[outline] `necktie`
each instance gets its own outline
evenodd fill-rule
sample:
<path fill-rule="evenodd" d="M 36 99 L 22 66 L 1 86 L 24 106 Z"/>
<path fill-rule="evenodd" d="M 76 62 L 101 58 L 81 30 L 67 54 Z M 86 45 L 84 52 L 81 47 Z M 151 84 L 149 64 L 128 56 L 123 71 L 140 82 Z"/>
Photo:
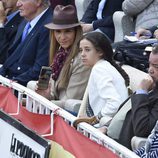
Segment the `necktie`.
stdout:
<path fill-rule="evenodd" d="M 98 7 L 97 16 L 98 19 L 102 19 L 102 12 L 106 2 L 106 0 L 101 0 Z"/>
<path fill-rule="evenodd" d="M 25 27 L 22 35 L 22 41 L 24 41 L 24 40 L 28 34 L 28 32 L 31 27 L 30 23 L 28 22 Z"/>

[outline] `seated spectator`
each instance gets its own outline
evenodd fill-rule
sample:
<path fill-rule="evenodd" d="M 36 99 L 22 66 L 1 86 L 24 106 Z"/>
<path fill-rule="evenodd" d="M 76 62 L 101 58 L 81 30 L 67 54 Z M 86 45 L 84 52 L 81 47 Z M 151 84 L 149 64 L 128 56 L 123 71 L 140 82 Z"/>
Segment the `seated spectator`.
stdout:
<path fill-rule="evenodd" d="M 68 99 L 75 99 L 82 100 L 83 95 L 87 84 L 90 72 L 90 70 L 88 67 L 84 66 L 81 60 L 81 56 L 78 50 L 77 45 L 78 41 L 80 38 L 82 34 L 82 29 L 79 22 L 78 23 L 77 13 L 75 7 L 71 5 L 64 6 L 60 5 L 57 5 L 54 10 L 53 17 L 53 22 L 45 26 L 50 30 L 51 43 L 50 48 L 50 65 L 52 69 L 52 78 L 51 80 L 50 85 L 47 90 L 42 90 L 38 89 L 38 83 L 37 86 L 36 92 L 40 94 L 53 102 L 57 105 L 63 108 L 64 108 L 65 102 Z M 28 87 L 32 89 L 35 89 L 36 82 L 32 81 L 28 83 Z M 67 110 L 70 110 L 69 106 Z"/>
<path fill-rule="evenodd" d="M 88 104 L 86 108 L 86 113 L 88 117 L 81 117 L 74 122 L 74 126 L 81 122 L 86 122 L 92 124 L 92 125 L 97 123 L 103 116 L 105 121 L 105 126 L 108 126 L 113 117 L 116 113 L 118 109 L 121 104 L 128 96 L 127 87 L 125 87 L 129 85 L 129 80 L 128 76 L 125 72 L 121 67 L 117 65 L 113 59 L 113 53 L 112 48 L 109 41 L 103 33 L 97 32 L 92 32 L 84 35 L 81 39 L 79 43 L 80 52 L 82 57 L 83 64 L 86 66 L 92 67 L 92 69 L 88 83 L 87 87 L 88 91 Z"/>
<path fill-rule="evenodd" d="M 17 6 L 16 7 L 17 0 L 1 0 L 0 3 L 0 64 L 3 64 L 7 57 L 8 48 L 12 45 L 14 39 L 19 25 L 23 18 L 23 17 L 20 16 L 19 13 Z"/>
<path fill-rule="evenodd" d="M 25 86 L 26 86 L 27 82 L 34 79 L 34 80 L 38 79 L 41 67 L 44 65 L 48 65 L 48 61 L 49 41 L 49 30 L 44 27 L 45 24 L 50 22 L 52 18 L 52 11 L 49 7 L 49 3 L 48 0 L 41 0 L 37 2 L 36 0 L 27 1 L 19 0 L 17 3 L 18 10 L 19 8 L 20 15 L 26 19 L 20 24 L 14 41 L 12 45 L 9 49 L 8 52 L 9 56 L 0 69 L 0 75 L 1 75 L 17 82 Z"/>
<path fill-rule="evenodd" d="M 114 26 L 112 17 L 114 12 L 120 10 L 122 10 L 122 4 L 123 0 L 92 0 L 92 1 L 87 8 L 86 11 L 83 16 L 81 20 L 82 23 L 83 21 L 83 24 L 81 25 L 83 29 L 83 32 L 87 32 L 91 31 L 96 30 L 103 32 L 106 36 L 107 35 L 110 40 L 113 41 L 114 37 Z"/>
<path fill-rule="evenodd" d="M 133 17 L 133 18 L 135 22 L 135 31 L 138 31 L 140 27 L 141 28 L 149 28 L 153 26 L 158 24 L 158 0 L 145 0 L 147 1 L 141 0 L 124 0 L 124 2 L 122 4 L 122 8 L 125 14 L 129 15 L 129 16 Z"/>
<path fill-rule="evenodd" d="M 148 136 L 152 130 L 155 124 L 158 119 L 158 69 L 158 45 L 153 48 L 153 49 L 149 57 L 149 79 L 144 79 L 140 84 L 136 93 L 132 95 L 131 99 L 132 107 L 130 111 L 129 110 L 125 118 L 118 142 L 127 147 L 131 150 L 131 139 L 133 136 L 144 137 L 148 137 Z"/>
<path fill-rule="evenodd" d="M 158 121 L 157 121 L 155 126 L 151 133 L 148 137 L 147 142 L 146 140 L 145 146 L 144 146 L 134 152 L 140 157 L 143 158 L 157 158 L 158 156 Z"/>

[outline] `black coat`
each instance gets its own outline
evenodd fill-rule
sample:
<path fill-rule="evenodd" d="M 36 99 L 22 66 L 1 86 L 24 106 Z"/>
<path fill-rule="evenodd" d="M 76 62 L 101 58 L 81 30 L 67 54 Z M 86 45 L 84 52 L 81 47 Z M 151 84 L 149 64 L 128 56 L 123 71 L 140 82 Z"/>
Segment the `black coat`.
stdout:
<path fill-rule="evenodd" d="M 134 94 L 131 99 L 132 103 L 132 108 L 127 114 L 124 122 L 123 125 L 118 142 L 127 147 L 130 149 L 131 149 L 131 139 L 133 136 L 144 137 L 148 137 L 156 123 L 156 122 L 158 119 L 158 90 L 155 90 L 153 91 L 147 95 L 145 94 Z"/>
<path fill-rule="evenodd" d="M 114 39 L 114 30 L 113 17 L 112 17 L 114 12 L 117 11 L 121 11 L 122 9 L 122 2 L 125 0 L 107 0 L 106 2 L 102 13 L 103 19 L 97 19 L 96 14 L 97 13 L 99 4 L 101 0 L 92 0 L 92 1 L 87 8 L 86 11 L 83 16 L 81 20 L 82 22 L 89 23 L 93 23 L 94 30 L 98 29 L 98 28 L 103 32 L 112 40 Z"/>
<path fill-rule="evenodd" d="M 18 12 L 5 26 L 4 28 L 0 28 L 0 64 L 3 64 L 6 59 L 8 54 L 7 53 L 9 48 L 12 44 L 13 42 L 18 29 L 19 24 L 20 24 L 23 19 L 19 14 Z"/>

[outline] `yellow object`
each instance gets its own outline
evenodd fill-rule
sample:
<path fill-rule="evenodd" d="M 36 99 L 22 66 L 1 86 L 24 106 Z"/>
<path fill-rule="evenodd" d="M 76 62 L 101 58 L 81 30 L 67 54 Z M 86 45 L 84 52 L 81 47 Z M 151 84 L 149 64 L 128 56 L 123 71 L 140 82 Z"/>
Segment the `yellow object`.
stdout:
<path fill-rule="evenodd" d="M 62 146 L 57 143 L 53 141 L 52 142 L 50 153 L 49 158 L 75 158 L 75 156 L 70 153 L 63 148 Z"/>

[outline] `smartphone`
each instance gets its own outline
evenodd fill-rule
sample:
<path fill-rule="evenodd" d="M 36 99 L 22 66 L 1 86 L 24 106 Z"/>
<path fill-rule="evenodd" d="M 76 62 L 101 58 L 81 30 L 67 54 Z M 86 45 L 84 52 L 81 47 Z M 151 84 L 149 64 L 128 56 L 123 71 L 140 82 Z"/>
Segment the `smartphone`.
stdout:
<path fill-rule="evenodd" d="M 50 76 L 51 78 L 52 71 L 51 67 L 42 66 L 39 77 L 38 84 L 38 89 L 43 90 L 47 89 L 49 84 Z"/>

